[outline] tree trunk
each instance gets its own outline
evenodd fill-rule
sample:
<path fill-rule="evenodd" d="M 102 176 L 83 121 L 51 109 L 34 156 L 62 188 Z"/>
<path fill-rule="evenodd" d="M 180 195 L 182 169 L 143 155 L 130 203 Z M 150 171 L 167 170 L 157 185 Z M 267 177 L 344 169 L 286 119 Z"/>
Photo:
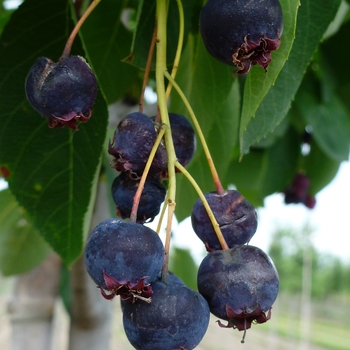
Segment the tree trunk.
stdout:
<path fill-rule="evenodd" d="M 8 306 L 8 311 L 10 315 L 12 328 L 11 343 L 11 350 L 49 350 L 51 347 L 51 341 L 53 330 L 53 317 L 58 291 L 59 278 L 61 266 L 61 262 L 58 256 L 53 253 L 47 259 L 34 269 L 18 277 L 15 286 L 14 292 Z"/>

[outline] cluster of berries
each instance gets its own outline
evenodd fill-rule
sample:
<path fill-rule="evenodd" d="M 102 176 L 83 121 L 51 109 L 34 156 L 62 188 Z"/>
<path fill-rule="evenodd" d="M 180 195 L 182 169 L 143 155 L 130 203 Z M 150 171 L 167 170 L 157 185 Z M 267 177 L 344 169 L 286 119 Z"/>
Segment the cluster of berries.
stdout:
<path fill-rule="evenodd" d="M 198 345 L 206 332 L 209 323 L 210 313 L 208 304 L 202 295 L 186 286 L 181 279 L 170 273 L 165 279 L 162 275 L 165 253 L 163 245 L 157 233 L 143 224 L 156 216 L 165 197 L 166 189 L 162 182 L 167 176 L 167 155 L 164 145 L 160 143 L 153 160 L 139 202 L 136 222 L 111 218 L 102 222 L 92 231 L 85 248 L 85 263 L 88 273 L 100 289 L 103 296 L 107 299 L 112 299 L 116 296 L 120 296 L 123 314 L 123 324 L 126 335 L 132 345 L 137 349 L 148 350 L 163 349 L 193 349 Z M 130 218 L 137 189 L 148 158 L 157 137 L 158 124 L 155 119 L 139 112 L 126 115 L 120 122 L 109 145 L 109 153 L 114 157 L 110 165 L 120 173 L 112 183 L 112 194 L 117 210 L 117 215 L 123 219 Z M 175 152 L 181 165 L 185 166 L 192 159 L 196 146 L 194 129 L 184 116 L 170 113 L 169 117 Z"/>
<path fill-rule="evenodd" d="M 198 292 L 187 287 L 178 277 L 163 271 L 165 254 L 163 245 L 157 233 L 144 225 L 157 215 L 166 195 L 166 188 L 162 181 L 167 178 L 168 157 L 164 144 L 160 143 L 148 172 L 140 198 L 136 201 L 135 196 L 152 149 L 156 141 L 160 127 L 156 117 L 151 118 L 139 111 L 128 115 L 119 123 L 108 150 L 113 157 L 111 164 L 119 173 L 112 185 L 112 196 L 115 201 L 118 219 L 113 218 L 105 220 L 95 227 L 87 242 L 84 254 L 87 271 L 107 300 L 120 295 L 123 314 L 123 321 L 125 332 L 130 342 L 138 350 L 152 350 L 193 349 L 199 344 L 208 327 L 210 312 L 229 323 L 225 326 L 219 321 L 220 326 L 245 331 L 250 328 L 252 322 L 263 323 L 270 318 L 271 308 L 277 296 L 279 285 L 278 275 L 272 260 L 261 249 L 247 244 L 256 232 L 257 218 L 255 208 L 235 190 L 212 192 L 204 195 L 214 215 L 226 246 L 219 239 L 203 203 L 200 199 L 194 205 L 191 218 L 194 231 L 206 246 L 208 254 L 203 260 L 198 271 Z M 266 70 L 271 60 L 271 51 L 278 49 L 283 28 L 282 11 L 278 0 L 268 0 L 244 3 L 240 0 L 209 0 L 201 11 L 200 30 L 204 44 L 210 54 L 220 61 L 236 67 L 237 74 L 246 74 L 257 63 Z M 85 60 L 78 56 L 62 57 L 57 64 L 41 56 L 31 69 L 26 79 L 26 94 L 33 108 L 48 119 L 51 128 L 66 126 L 76 130 L 78 123 L 89 120 L 98 90 L 97 80 Z M 193 156 L 196 144 L 194 131 L 190 123 L 181 115 L 170 113 L 169 118 L 176 156 L 181 166 L 186 166 Z M 134 213 L 136 204 L 136 220 L 127 221 Z"/>
<path fill-rule="evenodd" d="M 111 163 L 112 167 L 121 172 L 114 180 L 112 187 L 112 195 L 116 205 L 118 216 L 124 219 L 130 218 L 133 203 L 133 199 L 139 186 L 140 180 L 150 153 L 157 137 L 157 132 L 160 126 L 156 121 L 156 117 L 149 118 L 146 114 L 135 112 L 124 117 L 117 126 L 112 142 L 110 142 L 108 152 L 114 157 Z M 142 192 L 138 206 L 136 222 L 141 223 L 152 221 L 158 213 L 166 195 L 166 189 L 162 182 L 167 176 L 167 154 L 164 144 L 160 143 L 150 167 Z M 178 160 L 181 165 L 186 166 L 193 156 L 195 151 L 196 143 L 195 134 L 192 126 L 185 117 L 174 113 L 169 113 L 169 119 L 175 151 Z"/>
<path fill-rule="evenodd" d="M 198 290 L 206 299 L 213 314 L 221 319 L 229 321 L 226 327 L 219 321 L 220 326 L 228 328 L 236 328 L 241 331 L 245 331 L 250 328 L 252 322 L 263 323 L 270 318 L 272 305 L 277 297 L 279 286 L 279 280 L 277 271 L 270 257 L 258 247 L 247 245 L 257 230 L 257 214 L 254 206 L 250 203 L 236 190 L 227 190 L 222 193 L 208 192 L 205 196 L 219 227 L 227 247 L 222 247 L 209 216 L 201 200 L 197 200 L 193 208 L 191 218 L 193 230 L 205 245 L 208 254 L 203 260 L 199 268 L 197 279 Z"/>
<path fill-rule="evenodd" d="M 229 190 L 221 194 L 211 192 L 206 194 L 206 197 L 220 228 L 228 247 L 222 249 L 212 224 L 202 202 L 198 200 L 195 204 L 191 216 L 193 229 L 206 246 L 208 254 L 201 263 L 198 271 L 197 282 L 199 292 L 204 296 L 208 303 L 211 313 L 229 323 L 225 326 L 219 321 L 219 326 L 227 328 L 236 328 L 244 333 L 242 341 L 244 343 L 245 331 L 251 327 L 252 322 L 263 323 L 270 319 L 272 306 L 277 297 L 279 286 L 279 277 L 273 262 L 267 254 L 259 248 L 247 244 L 256 232 L 257 226 L 257 217 L 255 209 L 237 190 Z"/>
<path fill-rule="evenodd" d="M 261 249 L 247 244 L 257 230 L 257 215 L 254 206 L 235 190 L 229 190 L 222 193 L 210 192 L 204 195 L 217 221 L 228 249 L 223 250 L 203 203 L 200 199 L 194 205 L 191 217 L 194 231 L 203 242 L 208 252 L 198 271 L 198 293 L 189 288 L 177 277 L 171 274 L 165 283 L 161 277 L 164 258 L 164 248 L 157 233 L 142 224 L 156 216 L 167 192 L 161 180 L 166 176 L 167 159 L 164 145 L 160 144 L 156 152 L 140 199 L 136 223 L 111 218 L 101 223 L 93 230 L 85 249 L 85 264 L 88 272 L 106 299 L 113 299 L 117 294 L 121 297 L 124 329 L 129 340 L 136 349 L 192 349 L 197 346 L 207 330 L 210 312 L 221 319 L 229 321 L 226 326 L 219 322 L 220 327 L 231 327 L 246 331 L 254 320 L 258 323 L 266 322 L 270 317 L 272 305 L 277 296 L 279 285 L 278 274 L 272 261 Z M 154 118 L 138 112 L 125 116 L 118 125 L 108 151 L 113 157 L 111 165 L 121 173 L 113 181 L 112 194 L 116 204 L 118 216 L 128 220 L 132 210 L 135 195 L 143 171 L 156 138 L 158 128 Z M 169 114 L 175 151 L 183 166 L 191 160 L 195 150 L 195 135 L 191 125 L 184 117 L 176 114 Z"/>

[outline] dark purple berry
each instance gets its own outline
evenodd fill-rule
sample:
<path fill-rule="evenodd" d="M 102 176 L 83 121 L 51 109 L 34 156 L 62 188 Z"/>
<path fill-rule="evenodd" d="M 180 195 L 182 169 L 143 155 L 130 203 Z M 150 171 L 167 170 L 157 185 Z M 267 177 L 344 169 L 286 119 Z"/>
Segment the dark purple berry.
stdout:
<path fill-rule="evenodd" d="M 229 248 L 249 242 L 252 237 L 255 233 L 257 228 L 257 214 L 254 206 L 250 203 L 238 192 L 234 190 L 228 190 L 222 195 L 213 192 L 209 192 L 205 194 L 208 203 L 211 208 Z M 195 232 L 205 245 L 208 251 L 212 251 L 222 249 L 206 210 L 201 200 L 199 198 L 194 205 L 191 216 L 192 226 Z"/>
<path fill-rule="evenodd" d="M 177 114 L 173 113 L 169 113 L 169 118 L 172 132 L 172 136 L 176 155 L 179 162 L 182 166 L 186 166 L 191 160 L 195 152 L 196 146 L 196 139 L 194 130 L 192 126 L 189 122 L 184 116 Z"/>
<path fill-rule="evenodd" d="M 91 69 L 83 57 L 77 56 L 72 56 L 61 59 L 57 64 L 46 57 L 39 57 L 30 70 L 25 83 L 25 89 L 27 97 L 33 108 L 38 112 L 48 118 L 48 124 L 50 128 L 61 127 L 65 125 L 76 130 L 76 122 L 85 122 L 90 119 L 92 112 L 92 107 L 95 101 L 98 90 L 98 86 L 96 78 Z"/>
<path fill-rule="evenodd" d="M 158 176 L 153 176 L 147 178 L 141 195 L 137 213 L 137 223 L 151 222 L 154 218 L 159 213 L 161 204 L 165 201 L 166 189 Z M 123 172 L 114 179 L 112 186 L 112 194 L 117 210 L 117 215 L 123 219 L 130 218 L 134 197 L 139 185 L 140 180 L 136 180 L 127 172 Z"/>
<path fill-rule="evenodd" d="M 310 182 L 309 178 L 303 173 L 299 171 L 294 177 L 291 184 L 285 189 L 284 194 L 284 200 L 285 204 L 296 204 L 303 203 L 307 208 L 312 209 L 316 205 L 316 201 L 315 197 L 309 194 Z"/>
<path fill-rule="evenodd" d="M 223 63 L 238 67 L 237 74 L 244 74 L 248 73 L 252 66 L 257 64 L 266 70 L 271 60 L 271 51 L 279 49 L 280 43 L 280 39 L 283 29 L 283 19 L 281 6 L 278 0 L 261 0 L 257 1 L 235 0 L 209 0 L 204 6 L 201 11 L 199 23 L 200 31 L 205 47 L 212 56 Z"/>
<path fill-rule="evenodd" d="M 118 125 L 112 142 L 110 142 L 108 152 L 115 157 L 111 164 L 117 171 L 129 171 L 133 173 L 137 179 L 140 175 L 141 176 L 153 146 L 157 137 L 157 132 L 151 118 L 144 114 L 139 112 L 135 112 L 128 115 L 123 118 Z M 167 154 L 164 145 L 160 144 L 155 155 L 150 171 L 151 174 L 160 173 L 166 169 L 167 163 Z"/>
<path fill-rule="evenodd" d="M 294 177 L 291 184 L 288 187 L 284 192 L 285 196 L 285 203 L 288 204 L 293 203 L 295 204 L 303 202 L 307 195 L 309 189 L 310 183 L 309 179 L 308 178 L 305 174 L 301 173 L 297 173 Z"/>
<path fill-rule="evenodd" d="M 216 251 L 208 254 L 203 260 L 198 271 L 198 289 L 208 302 L 210 310 L 213 314 L 221 319 L 229 321 L 226 327 L 219 322 L 219 325 L 226 328 L 236 328 L 241 331 L 251 328 L 251 322 L 263 323 L 270 319 L 271 315 L 271 308 L 277 297 L 279 286 L 279 279 L 277 271 L 272 261 L 267 254 L 257 247 L 247 245 L 243 245 L 227 250 Z"/>
<path fill-rule="evenodd" d="M 102 295 L 107 299 L 111 299 L 116 295 L 120 295 L 122 299 L 129 299 L 133 300 L 136 298 L 147 300 L 153 292 L 149 282 L 155 281 L 160 273 L 164 259 L 164 250 L 163 245 L 157 233 L 147 227 L 137 223 L 125 222 L 115 219 L 107 219 L 99 224 L 92 232 L 87 242 L 85 249 L 85 262 L 86 268 L 90 276 L 101 290 Z"/>
<path fill-rule="evenodd" d="M 169 120 L 171 128 L 175 152 L 177 159 L 182 166 L 186 166 L 192 159 L 195 152 L 196 146 L 196 141 L 195 132 L 191 124 L 184 116 L 177 114 L 173 113 L 169 113 Z M 155 120 L 155 116 L 151 119 Z M 177 173 L 179 171 L 176 169 Z"/>
<path fill-rule="evenodd" d="M 153 293 L 152 298 L 152 302 L 149 304 L 136 301 L 134 304 L 122 301 L 123 317 L 123 323 L 126 336 L 135 349 L 140 350 L 190 350 L 195 348 L 202 339 L 207 329 L 209 323 L 210 313 L 208 305 L 206 301 L 199 293 L 194 291 L 181 283 L 168 281 L 168 283 L 158 282 L 152 283 Z"/>

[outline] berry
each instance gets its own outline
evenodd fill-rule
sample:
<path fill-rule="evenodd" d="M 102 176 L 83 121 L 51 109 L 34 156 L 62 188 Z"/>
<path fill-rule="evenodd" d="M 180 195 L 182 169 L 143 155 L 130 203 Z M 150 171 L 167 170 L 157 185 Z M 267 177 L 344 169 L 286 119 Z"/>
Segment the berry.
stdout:
<path fill-rule="evenodd" d="M 285 204 L 296 204 L 303 203 L 306 207 L 310 209 L 314 208 L 316 202 L 315 197 L 308 193 L 310 186 L 310 181 L 308 177 L 303 173 L 299 172 L 294 177 L 291 184 L 285 189 L 284 194 L 284 200 Z"/>
<path fill-rule="evenodd" d="M 166 189 L 158 177 L 154 176 L 152 177 L 148 177 L 145 182 L 144 188 L 141 195 L 137 213 L 137 223 L 143 223 L 147 221 L 153 221 L 154 217 L 159 213 L 161 204 L 165 201 Z M 123 172 L 114 179 L 112 186 L 112 194 L 117 210 L 117 215 L 123 219 L 129 218 L 130 217 L 133 204 L 133 200 L 136 192 L 139 186 L 139 181 L 132 178 L 128 172 Z"/>
<path fill-rule="evenodd" d="M 272 261 L 267 254 L 257 247 L 247 245 L 243 245 L 227 250 L 222 250 L 209 253 L 203 260 L 199 268 L 197 280 L 199 292 L 203 295 L 208 302 L 210 310 L 213 314 L 221 319 L 229 321 L 226 327 L 219 322 L 219 325 L 226 328 L 236 328 L 241 331 L 251 328 L 251 322 L 263 323 L 270 319 L 271 315 L 271 308 L 277 296 L 279 287 L 279 279 L 277 271 Z"/>
<path fill-rule="evenodd" d="M 169 113 L 169 119 L 175 151 L 175 153 L 179 162 L 182 166 L 186 166 L 191 160 L 195 152 L 196 146 L 196 139 L 194 130 L 192 126 L 188 120 L 184 116 L 177 114 L 173 113 Z M 154 122 L 155 117 L 151 118 Z M 176 169 L 177 173 L 179 171 Z"/>
<path fill-rule="evenodd" d="M 257 64 L 266 70 L 271 60 L 271 51 L 279 49 L 280 43 L 280 39 L 283 29 L 283 23 L 282 10 L 278 0 L 261 0 L 257 1 L 235 0 L 209 0 L 203 7 L 200 14 L 199 26 L 204 45 L 209 53 L 218 60 L 226 64 L 238 67 L 237 74 L 244 74 L 248 73 L 252 66 Z"/>
<path fill-rule="evenodd" d="M 151 304 L 136 302 L 134 303 L 122 302 L 124 330 L 128 339 L 135 349 L 142 350 L 165 350 L 184 349 L 188 350 L 193 349 L 199 344 L 205 334 L 209 323 L 210 313 L 208 305 L 206 301 L 199 293 L 194 291 L 183 284 L 168 280 L 167 284 L 160 282 L 156 282 L 152 283 L 153 292 Z"/>
<path fill-rule="evenodd" d="M 134 174 L 135 178 L 141 176 L 152 148 L 155 142 L 157 135 L 153 122 L 147 115 L 139 112 L 135 112 L 128 115 L 123 118 L 118 125 L 112 142 L 110 142 L 108 152 L 115 158 L 110 165 L 119 171 L 130 171 Z M 163 144 L 160 144 L 156 153 L 150 170 L 150 174 L 160 173 L 166 169 L 167 163 L 167 156 L 165 148 Z"/>
<path fill-rule="evenodd" d="M 162 242 L 156 232 L 149 228 L 140 224 L 123 221 L 111 218 L 104 221 L 95 227 L 90 236 L 87 242 L 84 255 L 86 268 L 90 276 L 101 290 L 101 294 L 107 299 L 111 299 L 116 295 L 120 295 L 122 299 L 131 299 L 140 298 L 146 300 L 152 293 L 150 282 L 155 281 L 160 273 L 164 259 L 164 250 Z"/>
<path fill-rule="evenodd" d="M 26 95 L 33 108 L 38 112 L 48 118 L 48 125 L 52 128 L 61 127 L 65 125 L 73 129 L 77 129 L 76 125 L 77 121 L 81 122 L 85 122 L 90 119 L 92 112 L 92 107 L 95 101 L 98 90 L 98 86 L 96 78 L 91 69 L 83 57 L 77 56 L 72 56 L 61 59 L 57 64 L 46 57 L 39 57 L 30 70 L 26 79 L 25 86 Z"/>
<path fill-rule="evenodd" d="M 208 203 L 212 210 L 227 244 L 230 248 L 247 243 L 255 233 L 257 228 L 257 215 L 254 206 L 250 203 L 238 192 L 234 190 L 228 190 L 222 196 L 214 192 L 209 192 L 205 194 Z M 192 226 L 195 232 L 205 245 L 207 250 L 212 251 L 222 249 L 206 210 L 201 200 L 199 198 L 194 205 L 191 216 Z"/>

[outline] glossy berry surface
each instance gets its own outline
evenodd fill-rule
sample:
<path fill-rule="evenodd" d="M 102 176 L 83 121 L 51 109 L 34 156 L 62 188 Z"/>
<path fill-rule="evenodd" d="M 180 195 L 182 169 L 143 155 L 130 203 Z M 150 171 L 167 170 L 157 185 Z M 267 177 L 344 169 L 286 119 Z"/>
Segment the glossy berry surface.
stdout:
<path fill-rule="evenodd" d="M 60 60 L 57 64 L 46 57 L 39 57 L 30 70 L 26 79 L 25 86 L 26 95 L 33 108 L 42 115 L 48 118 L 48 123 L 50 128 L 61 127 L 65 125 L 76 130 L 76 122 L 86 122 L 91 117 L 92 107 L 95 101 L 98 90 L 98 85 L 95 76 L 91 70 L 85 59 L 79 56 L 71 56 Z"/>
<path fill-rule="evenodd" d="M 278 0 L 260 0 L 256 1 L 236 0 L 209 0 L 202 8 L 199 21 L 200 31 L 204 44 L 208 52 L 215 58 L 223 63 L 238 67 L 236 74 L 244 74 L 248 73 L 252 66 L 257 64 L 266 70 L 271 60 L 271 51 L 278 49 L 280 45 L 280 39 L 283 29 L 283 19 L 281 6 Z"/>
<path fill-rule="evenodd" d="M 144 114 L 139 112 L 135 112 L 128 115 L 123 118 L 118 125 L 113 138 L 112 142 L 110 142 L 108 152 L 115 158 L 112 162 L 112 166 L 119 171 L 129 171 L 134 173 L 137 179 L 137 176 L 141 176 L 153 146 L 156 140 L 157 134 L 151 118 Z M 160 173 L 166 169 L 167 163 L 167 155 L 164 145 L 161 144 L 156 153 L 150 171 L 151 174 Z"/>
<path fill-rule="evenodd" d="M 205 298 L 208 302 L 210 309 L 213 314 L 221 319 L 228 321 L 228 326 L 223 326 L 220 322 L 219 324 L 224 327 L 232 327 L 242 331 L 250 328 L 252 322 L 263 323 L 267 321 L 271 315 L 271 308 L 277 296 L 279 288 L 279 279 L 277 271 L 272 261 L 266 253 L 256 246 L 243 245 L 227 250 L 216 251 L 208 254 L 203 260 L 199 268 L 197 282 L 199 291 Z"/>
<path fill-rule="evenodd" d="M 104 221 L 95 227 L 88 240 L 85 249 L 84 255 L 86 268 L 88 273 L 101 290 L 102 295 L 108 299 L 112 299 L 115 295 L 119 295 L 124 299 L 129 299 L 133 300 L 140 297 L 149 297 L 152 293 L 150 282 L 155 281 L 160 273 L 164 259 L 164 250 L 163 245 L 157 233 L 151 229 L 140 224 L 128 222 L 124 222 L 120 220 L 111 218 Z"/>
<path fill-rule="evenodd" d="M 205 196 L 211 208 L 229 248 L 247 243 L 252 238 L 256 231 L 257 227 L 257 214 L 254 206 L 245 199 L 238 191 L 232 190 L 228 190 L 222 196 L 214 192 L 206 192 Z M 199 198 L 194 205 L 191 216 L 192 227 L 197 235 L 206 246 L 207 251 L 212 251 L 221 249 L 220 244 L 208 215 L 202 202 Z"/>
<path fill-rule="evenodd" d="M 134 303 L 122 302 L 124 330 L 128 339 L 135 349 L 140 350 L 179 350 L 184 349 L 188 350 L 193 349 L 199 344 L 206 332 L 209 322 L 210 313 L 208 305 L 206 301 L 199 293 L 194 291 L 181 283 L 173 282 L 169 280 L 167 284 L 160 282 L 152 283 L 153 293 L 152 298 L 152 302 L 148 304 L 137 301 Z"/>
<path fill-rule="evenodd" d="M 148 177 L 145 182 L 143 190 L 141 195 L 137 213 L 137 222 L 142 223 L 153 220 L 155 216 L 159 213 L 161 204 L 165 201 L 166 189 L 158 176 Z M 112 186 L 112 196 L 116 205 L 117 215 L 123 219 L 130 218 L 131 212 L 133 205 L 133 200 L 136 192 L 139 186 L 139 181 L 132 178 L 128 172 L 123 172 L 114 179 Z"/>

